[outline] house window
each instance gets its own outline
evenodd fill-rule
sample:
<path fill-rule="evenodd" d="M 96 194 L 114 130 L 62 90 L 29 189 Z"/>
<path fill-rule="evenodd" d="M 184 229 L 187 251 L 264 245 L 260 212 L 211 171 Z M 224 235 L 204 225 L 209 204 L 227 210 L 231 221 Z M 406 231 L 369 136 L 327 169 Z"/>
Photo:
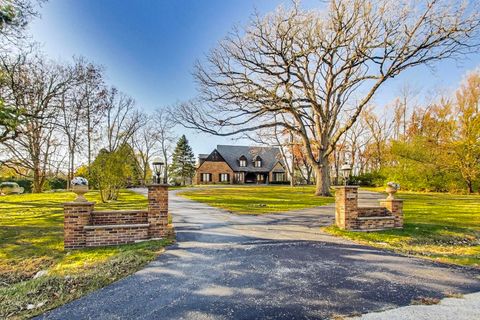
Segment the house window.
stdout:
<path fill-rule="evenodd" d="M 244 159 L 240 159 L 239 162 L 239 166 L 242 167 L 246 167 L 247 165 L 247 161 Z"/>
<path fill-rule="evenodd" d="M 212 180 L 212 174 L 210 173 L 202 173 L 201 176 L 201 181 L 204 182 L 211 182 Z"/>
<path fill-rule="evenodd" d="M 286 181 L 285 178 L 285 173 L 274 173 L 273 176 L 273 180 L 276 181 L 280 182 L 285 181 Z"/>
<path fill-rule="evenodd" d="M 235 174 L 235 178 L 236 182 L 243 182 L 243 173 L 239 172 L 238 172 L 236 173 Z"/>
<path fill-rule="evenodd" d="M 256 156 L 254 159 L 253 165 L 255 166 L 253 167 L 261 167 L 262 165 L 262 160 L 260 156 Z"/>
<path fill-rule="evenodd" d="M 221 173 L 220 172 L 219 177 L 220 182 L 229 182 L 230 178 L 228 173 Z"/>
<path fill-rule="evenodd" d="M 263 181 L 264 175 L 262 174 L 257 174 L 257 181 Z"/>

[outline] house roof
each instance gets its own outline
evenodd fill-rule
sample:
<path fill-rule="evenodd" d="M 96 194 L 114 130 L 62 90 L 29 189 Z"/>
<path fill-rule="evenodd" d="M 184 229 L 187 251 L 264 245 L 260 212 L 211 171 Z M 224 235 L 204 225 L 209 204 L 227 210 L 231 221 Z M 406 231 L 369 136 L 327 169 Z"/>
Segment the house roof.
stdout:
<path fill-rule="evenodd" d="M 243 146 L 221 145 L 217 145 L 216 149 L 218 152 L 232 169 L 234 171 L 264 172 L 271 171 L 278 162 L 282 163 L 280 151 L 277 147 L 261 147 Z M 256 156 L 260 156 L 263 166 L 258 168 L 253 166 L 253 161 Z M 245 156 L 247 160 L 247 167 L 239 167 L 239 159 L 241 156 Z"/>

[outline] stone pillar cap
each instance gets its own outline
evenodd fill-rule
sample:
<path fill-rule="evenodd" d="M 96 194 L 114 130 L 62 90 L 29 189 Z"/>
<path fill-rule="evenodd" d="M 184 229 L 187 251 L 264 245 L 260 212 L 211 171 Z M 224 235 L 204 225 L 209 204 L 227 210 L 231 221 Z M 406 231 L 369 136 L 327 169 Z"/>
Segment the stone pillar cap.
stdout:
<path fill-rule="evenodd" d="M 66 205 L 73 206 L 71 205 L 82 206 L 86 206 L 84 205 L 90 206 L 95 204 L 95 202 L 91 202 L 87 201 L 80 202 L 70 201 L 72 202 L 67 202 L 63 203 L 64 207 Z"/>

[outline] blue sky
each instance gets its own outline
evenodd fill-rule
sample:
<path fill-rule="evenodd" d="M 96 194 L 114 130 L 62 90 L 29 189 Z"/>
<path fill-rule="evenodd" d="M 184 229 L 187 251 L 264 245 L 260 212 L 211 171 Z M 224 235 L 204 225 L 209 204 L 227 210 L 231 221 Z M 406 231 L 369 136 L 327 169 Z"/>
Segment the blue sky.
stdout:
<path fill-rule="evenodd" d="M 274 9 L 281 4 L 289 4 L 291 1 L 271 0 L 134 0 L 129 1 L 111 0 L 50 0 L 41 7 L 41 18 L 34 21 L 29 27 L 34 39 L 42 44 L 44 52 L 52 58 L 67 61 L 74 55 L 83 56 L 105 67 L 108 82 L 135 98 L 139 108 L 149 110 L 169 105 L 193 97 L 195 93 L 195 84 L 191 74 L 194 62 L 199 59 L 232 29 L 235 24 L 245 24 L 256 8 L 262 14 Z M 375 98 L 376 105 L 382 105 L 393 99 L 398 93 L 400 87 L 406 83 L 416 87 L 422 87 L 422 94 L 427 94 L 433 90 L 447 92 L 454 89 L 467 71 L 475 68 L 480 65 L 480 54 L 476 54 L 463 61 L 449 61 L 437 66 L 434 72 L 425 68 L 412 69 L 387 85 Z M 190 141 L 195 153 L 206 153 L 212 150 L 217 143 L 228 143 L 232 140 L 193 132 L 178 128 L 178 134 L 185 133 Z M 303 6 L 314 7 L 323 6 L 320 0 L 303 0 Z"/>

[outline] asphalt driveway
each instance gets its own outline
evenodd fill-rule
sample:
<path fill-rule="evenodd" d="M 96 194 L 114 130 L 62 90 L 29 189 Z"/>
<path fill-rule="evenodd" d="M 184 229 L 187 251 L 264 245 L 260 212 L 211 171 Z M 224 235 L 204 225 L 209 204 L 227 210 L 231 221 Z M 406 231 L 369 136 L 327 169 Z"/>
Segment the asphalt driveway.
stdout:
<path fill-rule="evenodd" d="M 239 216 L 176 196 L 175 192 L 171 192 L 170 201 L 178 242 L 148 266 L 133 275 L 46 314 L 41 317 L 47 319 L 306 319 L 329 318 L 335 315 L 355 315 L 408 305 L 411 301 L 420 297 L 434 297 L 441 298 L 448 294 L 480 291 L 480 272 L 401 256 L 342 240 L 322 233 L 318 226 L 331 223 L 333 216 L 333 206 L 286 214 L 255 216 Z M 372 202 L 375 194 L 364 194 Z"/>

